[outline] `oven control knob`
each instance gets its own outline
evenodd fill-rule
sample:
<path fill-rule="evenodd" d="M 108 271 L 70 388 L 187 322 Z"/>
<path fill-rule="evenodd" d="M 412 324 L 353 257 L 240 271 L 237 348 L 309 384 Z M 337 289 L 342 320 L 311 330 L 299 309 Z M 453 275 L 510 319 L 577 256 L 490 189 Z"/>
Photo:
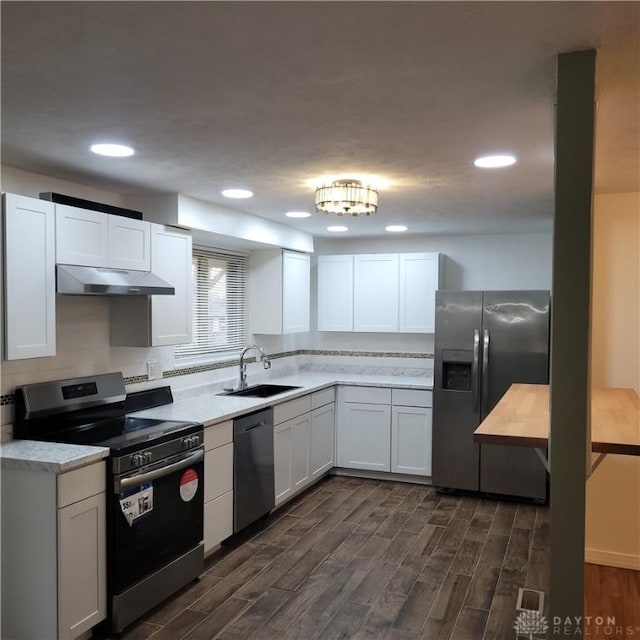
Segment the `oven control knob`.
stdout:
<path fill-rule="evenodd" d="M 183 448 L 187 449 L 191 447 L 191 440 L 189 437 L 185 437 L 184 439 L 183 437 L 182 444 Z"/>
<path fill-rule="evenodd" d="M 144 458 L 143 454 L 139 453 L 137 453 L 132 456 L 131 457 L 130 461 L 132 466 L 139 467 L 140 465 L 141 467 L 144 462 Z"/>
<path fill-rule="evenodd" d="M 146 464 L 149 463 L 152 461 L 152 452 L 148 451 L 146 452 L 144 452 L 143 456 L 145 465 Z"/>
<path fill-rule="evenodd" d="M 193 444 L 192 445 L 193 447 L 197 447 L 200 443 L 200 438 L 198 435 L 194 435 L 193 437 L 192 435 L 192 440 Z"/>

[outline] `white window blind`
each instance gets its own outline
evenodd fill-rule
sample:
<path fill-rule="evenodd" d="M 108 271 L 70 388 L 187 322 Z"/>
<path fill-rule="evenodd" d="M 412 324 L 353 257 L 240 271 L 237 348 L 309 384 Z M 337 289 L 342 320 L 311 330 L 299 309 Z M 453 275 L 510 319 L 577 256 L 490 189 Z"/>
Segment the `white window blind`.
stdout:
<path fill-rule="evenodd" d="M 175 352 L 177 358 L 195 357 L 241 349 L 245 341 L 245 289 L 247 266 L 246 256 L 231 254 L 194 246 L 192 260 L 193 294 L 193 341 L 189 344 L 177 346 Z"/>

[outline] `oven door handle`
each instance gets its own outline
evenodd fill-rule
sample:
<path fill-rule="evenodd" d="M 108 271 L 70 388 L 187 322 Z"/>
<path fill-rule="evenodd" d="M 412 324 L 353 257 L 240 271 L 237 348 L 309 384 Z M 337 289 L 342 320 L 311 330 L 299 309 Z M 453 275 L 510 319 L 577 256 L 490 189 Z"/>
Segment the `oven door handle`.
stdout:
<path fill-rule="evenodd" d="M 120 493 L 121 491 L 165 476 L 184 468 L 192 465 L 204 459 L 204 450 L 201 449 L 179 461 L 160 468 L 133 476 L 126 477 L 121 479 L 115 479 L 114 489 L 116 493 Z"/>

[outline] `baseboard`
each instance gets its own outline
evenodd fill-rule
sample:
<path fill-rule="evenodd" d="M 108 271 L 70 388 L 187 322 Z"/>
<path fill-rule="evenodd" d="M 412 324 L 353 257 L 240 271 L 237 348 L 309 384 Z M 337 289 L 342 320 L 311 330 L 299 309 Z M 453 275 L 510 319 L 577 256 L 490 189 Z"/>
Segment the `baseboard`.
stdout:
<path fill-rule="evenodd" d="M 330 470 L 331 475 L 343 476 L 360 478 L 378 480 L 396 481 L 430 486 L 432 483 L 430 477 L 406 474 L 401 474 L 386 472 L 380 472 L 371 470 L 351 469 L 335 467 Z"/>
<path fill-rule="evenodd" d="M 640 571 L 640 556 L 629 554 L 625 554 L 614 552 L 587 548 L 585 551 L 585 562 L 595 564 Z"/>

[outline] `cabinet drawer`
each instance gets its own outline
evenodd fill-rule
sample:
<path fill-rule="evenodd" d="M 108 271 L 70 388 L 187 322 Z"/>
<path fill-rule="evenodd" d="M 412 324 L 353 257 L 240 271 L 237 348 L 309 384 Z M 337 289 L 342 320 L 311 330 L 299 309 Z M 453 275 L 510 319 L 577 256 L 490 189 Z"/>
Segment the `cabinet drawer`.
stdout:
<path fill-rule="evenodd" d="M 391 404 L 391 389 L 386 388 L 370 387 L 346 386 L 340 388 L 340 400 L 344 402 L 350 402 L 376 404 Z"/>
<path fill-rule="evenodd" d="M 71 471 L 62 474 L 57 477 L 57 506 L 60 508 L 105 491 L 106 489 L 106 477 L 105 462 L 90 465 Z"/>
<path fill-rule="evenodd" d="M 334 386 L 315 392 L 311 396 L 311 409 L 315 409 L 330 403 L 334 402 L 335 396 L 335 391 Z"/>
<path fill-rule="evenodd" d="M 205 476 L 204 501 L 207 502 L 233 489 L 233 444 L 228 444 L 205 452 Z"/>
<path fill-rule="evenodd" d="M 205 554 L 214 549 L 225 539 L 232 535 L 233 531 L 233 491 L 229 491 L 221 496 L 204 504 L 204 548 Z"/>
<path fill-rule="evenodd" d="M 311 393 L 302 397 L 286 402 L 279 404 L 274 407 L 274 425 L 279 424 L 295 417 L 311 411 Z"/>
<path fill-rule="evenodd" d="M 205 451 L 233 442 L 233 421 L 229 420 L 221 423 L 206 427 L 204 431 L 204 441 Z"/>
<path fill-rule="evenodd" d="M 392 389 L 392 404 L 396 406 L 423 407 L 432 407 L 432 391 L 411 389 Z"/>

